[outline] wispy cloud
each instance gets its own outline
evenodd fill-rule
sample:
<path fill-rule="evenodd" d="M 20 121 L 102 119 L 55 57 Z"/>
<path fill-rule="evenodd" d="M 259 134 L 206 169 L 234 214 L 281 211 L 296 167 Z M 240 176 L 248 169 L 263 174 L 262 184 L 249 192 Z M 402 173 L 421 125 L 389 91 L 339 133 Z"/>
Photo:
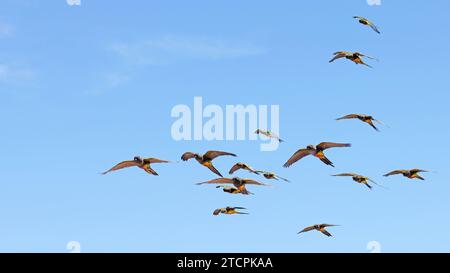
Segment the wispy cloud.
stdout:
<path fill-rule="evenodd" d="M 1 23 L 0 21 L 0 38 L 6 36 L 10 35 L 14 30 L 14 27 L 8 24 L 4 23 Z"/>
<path fill-rule="evenodd" d="M 238 58 L 248 56 L 266 54 L 266 49 L 249 43 L 224 41 L 219 39 L 214 39 L 202 37 L 184 37 L 169 35 L 136 43 L 117 43 L 110 46 L 110 49 L 129 62 L 136 64 L 156 65 L 173 63 L 173 62 L 193 60 L 204 60 L 208 61 L 217 60 Z"/>

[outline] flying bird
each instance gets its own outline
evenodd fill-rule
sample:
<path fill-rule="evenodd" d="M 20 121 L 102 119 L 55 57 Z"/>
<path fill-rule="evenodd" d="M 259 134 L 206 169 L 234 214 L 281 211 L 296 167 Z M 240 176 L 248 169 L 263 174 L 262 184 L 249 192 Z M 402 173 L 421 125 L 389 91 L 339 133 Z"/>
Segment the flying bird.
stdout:
<path fill-rule="evenodd" d="M 232 178 L 219 178 L 211 180 L 204 182 L 198 183 L 195 185 L 212 184 L 232 184 L 240 191 L 238 192 L 246 195 L 251 193 L 247 191 L 246 186 L 247 185 L 252 185 L 267 186 L 269 185 L 250 179 L 244 179 L 236 177 Z"/>
<path fill-rule="evenodd" d="M 221 151 L 209 151 L 204 154 L 205 155 L 200 155 L 196 153 L 188 152 L 184 153 L 181 158 L 183 161 L 187 161 L 190 159 L 195 158 L 199 164 L 203 165 L 209 169 L 214 173 L 221 177 L 223 177 L 219 171 L 213 166 L 212 161 L 214 159 L 220 156 L 232 156 L 236 157 L 236 155 L 235 154 Z"/>
<path fill-rule="evenodd" d="M 227 215 L 236 214 L 249 214 L 247 213 L 238 211 L 238 209 L 245 209 L 247 208 L 239 207 L 228 207 L 224 208 L 221 208 L 214 210 L 213 215 L 216 216 L 220 214 L 229 214 Z"/>
<path fill-rule="evenodd" d="M 345 116 L 344 116 L 337 119 L 336 120 L 354 119 L 359 119 L 359 120 L 368 124 L 374 129 L 377 131 L 379 131 L 379 130 L 374 124 L 374 122 L 376 122 L 383 125 L 383 123 L 369 115 L 359 114 L 350 114 Z"/>
<path fill-rule="evenodd" d="M 324 163 L 333 167 L 334 167 L 333 163 L 325 156 L 323 152 L 327 149 L 331 148 L 342 147 L 351 147 L 351 144 L 345 143 L 322 142 L 316 146 L 312 145 L 308 145 L 305 149 L 300 149 L 292 155 L 290 159 L 283 165 L 286 169 L 299 160 L 305 157 L 310 155 L 314 156 L 318 158 Z"/>
<path fill-rule="evenodd" d="M 262 174 L 266 179 L 269 179 L 280 180 L 280 179 L 287 182 L 291 182 L 288 179 L 281 177 L 276 174 L 272 172 L 261 171 L 257 171 L 258 174 Z"/>
<path fill-rule="evenodd" d="M 362 54 L 358 52 L 351 52 L 339 51 L 332 54 L 336 55 L 329 61 L 330 63 L 336 60 L 336 59 L 345 58 L 349 60 L 354 62 L 356 64 L 361 64 L 369 67 L 371 68 L 373 67 L 369 65 L 364 62 L 361 57 L 365 57 L 371 59 L 377 60 L 376 58 L 370 57 L 366 55 Z"/>
<path fill-rule="evenodd" d="M 359 16 L 355 16 L 352 18 L 358 19 L 359 23 L 364 24 L 362 25 L 370 26 L 373 30 L 379 34 L 381 34 L 376 25 L 367 19 L 363 17 Z"/>
<path fill-rule="evenodd" d="M 246 170 L 252 173 L 257 174 L 259 175 L 260 174 L 256 171 L 250 166 L 244 163 L 238 162 L 240 163 L 236 163 L 230 170 L 229 173 L 230 175 L 237 171 L 237 170 L 241 169 Z"/>
<path fill-rule="evenodd" d="M 261 134 L 266 136 L 267 137 L 272 138 L 277 140 L 281 143 L 282 142 L 284 142 L 284 140 L 280 139 L 281 138 L 274 133 L 268 130 L 257 129 L 255 132 L 255 134 Z"/>
<path fill-rule="evenodd" d="M 370 182 L 380 186 L 381 188 L 382 186 L 376 183 L 376 182 L 369 178 L 368 177 L 353 173 L 343 173 L 341 174 L 332 175 L 332 176 L 341 177 L 352 177 L 353 180 L 358 183 L 366 185 L 369 189 L 372 189 L 372 186 L 368 183 Z"/>
<path fill-rule="evenodd" d="M 409 178 L 410 179 L 416 179 L 425 180 L 424 178 L 419 175 L 419 173 L 428 172 L 430 172 L 429 171 L 418 169 L 413 169 L 409 170 L 396 170 L 391 172 L 384 175 L 386 177 L 393 175 L 396 175 L 401 174 L 405 177 Z"/>
<path fill-rule="evenodd" d="M 236 187 L 228 186 L 218 185 L 220 186 L 216 186 L 216 188 L 222 188 L 223 192 L 229 193 L 232 194 L 238 194 L 251 195 L 254 193 L 252 193 L 247 190 L 243 191 L 243 192 L 237 188 Z"/>
<path fill-rule="evenodd" d="M 326 229 L 327 227 L 331 227 L 336 226 L 338 225 L 322 224 L 318 224 L 308 227 L 297 233 L 300 234 L 306 232 L 313 231 L 311 230 L 316 230 L 320 232 L 329 237 L 332 237 L 332 233 L 331 235 Z"/>
<path fill-rule="evenodd" d="M 142 158 L 138 156 L 135 156 L 133 160 L 129 160 L 121 162 L 116 165 L 110 169 L 100 174 L 104 175 L 110 172 L 125 168 L 132 167 L 138 167 L 150 174 L 156 175 L 157 177 L 158 173 L 151 168 L 151 164 L 158 163 L 169 163 L 169 161 L 159 159 L 155 158 Z"/>

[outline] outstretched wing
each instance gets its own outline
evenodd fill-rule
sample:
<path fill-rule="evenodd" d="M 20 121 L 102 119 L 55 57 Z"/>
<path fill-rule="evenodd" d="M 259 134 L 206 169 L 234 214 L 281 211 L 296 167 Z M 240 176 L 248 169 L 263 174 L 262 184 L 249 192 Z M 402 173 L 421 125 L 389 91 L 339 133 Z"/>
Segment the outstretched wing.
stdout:
<path fill-rule="evenodd" d="M 275 177 L 282 180 L 286 182 L 291 182 L 291 181 L 278 175 L 275 175 Z"/>
<path fill-rule="evenodd" d="M 369 22 L 369 26 L 376 32 L 379 34 L 381 34 L 381 33 L 376 26 L 376 25 L 371 22 Z"/>
<path fill-rule="evenodd" d="M 221 151 L 209 151 L 203 155 L 203 159 L 206 160 L 212 160 L 216 158 L 216 157 L 223 156 L 232 156 L 236 157 L 236 155 L 235 154 Z"/>
<path fill-rule="evenodd" d="M 323 229 L 319 231 L 323 232 L 322 233 L 328 237 L 332 237 L 332 234 L 327 231 L 328 230 Z"/>
<path fill-rule="evenodd" d="M 159 159 L 155 158 L 145 158 L 144 161 L 144 163 L 148 164 L 159 163 L 169 163 L 169 161 Z"/>
<path fill-rule="evenodd" d="M 305 228 L 299 232 L 298 233 L 298 234 L 311 231 L 314 230 L 315 230 L 315 226 L 310 226 Z"/>
<path fill-rule="evenodd" d="M 253 185 L 268 186 L 270 185 L 263 183 L 250 179 L 242 179 L 242 181 L 246 184 Z"/>
<path fill-rule="evenodd" d="M 220 214 L 222 209 L 216 209 L 215 211 L 214 209 L 213 215 L 217 216 L 218 215 Z"/>
<path fill-rule="evenodd" d="M 334 53 L 335 56 L 329 61 L 330 63 L 336 60 L 337 59 L 343 58 L 349 56 L 350 53 L 349 52 L 339 51 Z"/>
<path fill-rule="evenodd" d="M 309 155 L 310 155 L 310 151 L 307 149 L 300 149 L 292 155 L 290 159 L 283 165 L 283 167 L 288 168 L 289 167 L 296 162 L 301 159 Z"/>
<path fill-rule="evenodd" d="M 124 161 L 120 163 L 119 163 L 110 169 L 102 173 L 102 175 L 104 175 L 110 172 L 125 168 L 129 167 L 140 166 L 140 163 L 130 160 L 128 161 Z"/>
<path fill-rule="evenodd" d="M 229 178 L 218 178 L 216 179 L 211 180 L 204 182 L 198 183 L 195 185 L 210 184 L 233 184 L 233 180 Z"/>
<path fill-rule="evenodd" d="M 383 176 L 387 177 L 393 175 L 403 174 L 409 171 L 405 170 L 395 170 L 393 171 L 388 173 Z"/>
<path fill-rule="evenodd" d="M 323 142 L 316 146 L 320 150 L 325 150 L 330 148 L 345 147 L 351 147 L 351 144 L 347 143 L 339 143 L 327 142 Z"/>
<path fill-rule="evenodd" d="M 428 172 L 430 171 L 419 169 L 412 169 L 411 172 L 413 173 Z"/>
<path fill-rule="evenodd" d="M 184 153 L 181 157 L 181 159 L 184 161 L 186 161 L 190 159 L 195 158 L 195 153 L 189 152 Z"/>
<path fill-rule="evenodd" d="M 337 120 L 352 119 L 358 118 L 362 115 L 356 114 L 351 114 L 335 119 Z"/>
<path fill-rule="evenodd" d="M 240 164 L 238 163 L 236 164 L 230 169 L 229 174 L 232 174 L 238 170 L 242 168 Z"/>
<path fill-rule="evenodd" d="M 345 177 L 354 177 L 359 175 L 352 173 L 344 173 L 340 174 L 333 175 L 331 176 L 335 176 L 338 177 L 336 176 Z"/>

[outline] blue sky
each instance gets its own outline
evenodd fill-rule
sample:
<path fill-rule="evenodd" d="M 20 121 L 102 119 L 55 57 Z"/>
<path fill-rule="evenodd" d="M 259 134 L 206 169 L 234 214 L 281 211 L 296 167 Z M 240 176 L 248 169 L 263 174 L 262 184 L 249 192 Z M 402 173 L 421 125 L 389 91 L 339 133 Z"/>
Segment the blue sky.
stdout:
<path fill-rule="evenodd" d="M 450 135 L 447 125 L 449 110 L 448 46 L 450 39 L 444 30 L 449 28 L 446 12 L 450 7 L 449 1 L 382 1 L 381 6 L 369 6 L 365 0 L 339 1 L 283 1 L 282 5 L 273 1 L 107 1 L 82 0 L 80 6 L 68 6 L 65 1 L 2 0 L 0 15 L 0 106 L 1 128 L 0 252 L 67 252 L 66 245 L 69 241 L 79 241 L 83 252 L 365 252 L 368 241 L 379 241 L 383 252 L 450 252 L 449 183 L 445 175 L 450 150 L 445 144 Z M 259 152 L 259 141 L 174 141 L 170 135 L 172 107 L 178 104 L 192 105 L 194 96 L 202 96 L 205 104 L 280 105 L 280 136 L 287 141 L 275 152 Z M 246 162 L 258 169 L 274 170 L 294 183 L 273 182 L 274 188 L 249 188 L 255 196 L 234 196 L 225 194 L 209 186 L 197 186 L 193 184 L 216 177 L 194 162 L 153 166 L 161 176 L 150 176 L 137 169 L 129 169 L 103 176 L 98 174 L 120 161 L 139 155 L 177 161 L 184 151 L 204 152 L 210 148 L 238 153 L 239 158 L 220 158 L 214 164 L 223 174 L 237 161 Z M 313 158 L 306 158 L 289 169 L 280 167 L 299 148 L 323 141 L 351 142 L 353 147 L 327 153 L 337 168 L 329 168 Z M 380 62 L 369 60 L 371 69 L 342 60 L 329 64 L 332 53 L 339 50 L 358 51 L 379 58 Z M 335 122 L 335 118 L 352 112 L 372 114 L 390 126 L 378 133 L 358 121 Z M 424 182 L 407 180 L 402 177 L 385 178 L 381 175 L 396 168 L 417 168 L 431 169 Z M 339 172 L 357 172 L 371 177 L 390 190 L 377 187 L 370 191 L 348 179 L 328 176 Z M 323 222 L 342 225 L 329 230 L 335 237 L 327 238 L 318 233 L 296 234 L 302 227 Z M 212 210 L 228 205 L 247 207 L 251 215 L 212 217 Z M 381 36 L 353 20 L 355 14 L 372 19 L 381 28 Z M 239 172 L 240 176 L 256 178 L 249 174 Z"/>

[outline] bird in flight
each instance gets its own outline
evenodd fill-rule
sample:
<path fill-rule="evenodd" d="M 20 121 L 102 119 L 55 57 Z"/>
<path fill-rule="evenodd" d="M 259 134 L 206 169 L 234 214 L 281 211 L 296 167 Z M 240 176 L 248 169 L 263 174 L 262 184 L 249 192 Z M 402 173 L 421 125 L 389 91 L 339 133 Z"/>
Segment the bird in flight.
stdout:
<path fill-rule="evenodd" d="M 328 227 L 333 227 L 338 225 L 322 224 L 318 224 L 316 225 L 315 225 L 307 227 L 298 233 L 299 234 L 306 232 L 313 231 L 311 230 L 316 230 L 320 232 L 329 237 L 332 237 L 332 233 L 331 235 L 326 229 Z"/>
<path fill-rule="evenodd" d="M 425 180 L 424 178 L 419 175 L 419 173 L 427 172 L 429 171 L 418 169 L 412 169 L 410 170 L 396 170 L 391 172 L 384 175 L 386 177 L 393 175 L 396 175 L 401 174 L 405 177 L 409 178 L 410 179 L 416 179 Z"/>
<path fill-rule="evenodd" d="M 379 130 L 374 124 L 374 122 L 376 122 L 383 125 L 383 123 L 369 115 L 359 114 L 351 114 L 335 119 L 339 121 L 341 120 L 352 119 L 359 119 L 359 120 L 368 124 L 374 129 L 377 131 L 379 131 Z"/>
<path fill-rule="evenodd" d="M 231 184 L 239 190 L 239 193 L 246 195 L 251 193 L 247 191 L 246 186 L 247 185 L 252 185 L 267 186 L 269 185 L 250 179 L 244 179 L 236 177 L 232 178 L 219 178 L 211 180 L 204 182 L 198 183 L 195 185 L 212 184 Z"/>
<path fill-rule="evenodd" d="M 290 159 L 283 165 L 286 169 L 292 165 L 299 160 L 305 157 L 310 155 L 314 156 L 318 158 L 324 163 L 333 167 L 334 167 L 333 163 L 323 154 L 326 149 L 340 147 L 351 147 L 351 144 L 347 143 L 322 142 L 316 146 L 312 145 L 308 145 L 306 148 L 300 149 L 292 155 Z"/>
<path fill-rule="evenodd" d="M 199 164 L 203 165 L 209 169 L 214 173 L 221 177 L 223 177 L 219 171 L 213 166 L 212 161 L 214 159 L 220 156 L 232 156 L 236 157 L 236 155 L 235 154 L 221 151 L 209 151 L 204 154 L 205 155 L 200 155 L 196 153 L 188 152 L 184 153 L 181 158 L 183 161 L 187 161 L 190 159 L 195 158 Z"/>
<path fill-rule="evenodd" d="M 227 215 L 236 214 L 248 214 L 248 213 L 237 211 L 240 209 L 245 209 L 247 208 L 239 207 L 228 207 L 224 208 L 221 208 L 214 210 L 213 215 L 216 216 L 220 214 L 229 214 Z"/>
<path fill-rule="evenodd" d="M 229 193 L 232 194 L 238 194 L 251 195 L 254 194 L 247 190 L 243 190 L 245 191 L 243 192 L 237 188 L 232 186 L 228 186 L 218 185 L 220 186 L 216 186 L 216 188 L 222 188 L 223 192 Z"/>
<path fill-rule="evenodd" d="M 276 174 L 272 172 L 261 171 L 257 171 L 258 174 L 262 174 L 266 179 L 269 179 L 280 180 L 280 179 L 287 182 L 291 182 L 288 179 L 281 177 Z"/>
<path fill-rule="evenodd" d="M 255 132 L 255 134 L 261 134 L 266 136 L 267 137 L 272 138 L 277 140 L 281 143 L 282 142 L 284 142 L 284 140 L 280 139 L 281 138 L 274 133 L 268 130 L 257 129 Z"/>
<path fill-rule="evenodd" d="M 363 17 L 359 16 L 355 16 L 352 18 L 358 19 L 359 23 L 364 24 L 362 25 L 370 26 L 373 30 L 379 34 L 381 34 L 376 25 L 367 19 Z"/>
<path fill-rule="evenodd" d="M 244 163 L 238 162 L 240 163 L 236 163 L 230 170 L 229 173 L 230 175 L 237 171 L 237 170 L 241 169 L 246 170 L 252 173 L 257 174 L 259 175 L 260 174 L 256 171 L 250 166 Z"/>
<path fill-rule="evenodd" d="M 358 174 L 352 173 L 344 173 L 340 174 L 333 175 L 331 176 L 342 177 L 352 177 L 352 178 L 355 182 L 360 183 L 365 185 L 370 189 L 372 189 L 372 186 L 368 183 L 370 182 L 380 186 L 381 188 L 382 186 L 376 183 L 376 182 L 369 178 Z"/>
<path fill-rule="evenodd" d="M 169 161 L 159 159 L 155 158 L 142 158 L 138 156 L 135 156 L 133 160 L 129 160 L 121 162 L 116 165 L 110 169 L 100 174 L 104 175 L 110 172 L 125 168 L 132 167 L 138 167 L 150 174 L 157 175 L 159 174 L 151 168 L 151 164 L 158 163 L 169 163 Z"/>
<path fill-rule="evenodd" d="M 362 54 L 358 52 L 351 52 L 339 51 L 332 54 L 336 55 L 329 61 L 330 63 L 336 60 L 336 59 L 345 58 L 349 60 L 354 62 L 356 64 L 361 64 L 371 68 L 373 67 L 365 63 L 362 59 L 362 57 L 365 57 L 371 59 L 377 60 L 376 58 L 370 57 L 366 55 Z"/>

